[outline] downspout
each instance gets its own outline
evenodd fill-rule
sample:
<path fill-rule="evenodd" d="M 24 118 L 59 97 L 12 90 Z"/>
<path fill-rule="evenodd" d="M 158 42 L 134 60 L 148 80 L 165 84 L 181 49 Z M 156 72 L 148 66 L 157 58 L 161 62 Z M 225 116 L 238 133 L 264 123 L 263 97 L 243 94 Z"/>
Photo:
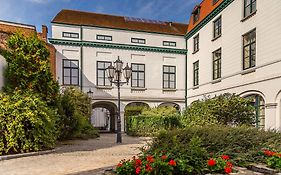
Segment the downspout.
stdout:
<path fill-rule="evenodd" d="M 81 41 L 80 45 L 81 43 L 80 48 L 80 56 L 81 64 L 80 79 L 80 84 L 81 82 L 80 88 L 82 92 L 83 90 L 83 29 L 81 24 L 80 29 L 80 43 Z"/>
<path fill-rule="evenodd" d="M 187 51 L 185 55 L 185 109 L 187 109 L 187 94 L 188 96 L 187 89 L 187 82 L 188 84 L 187 80 L 188 82 L 187 75 L 187 57 L 188 49 L 187 44 L 187 40 L 185 37 L 186 51 Z"/>

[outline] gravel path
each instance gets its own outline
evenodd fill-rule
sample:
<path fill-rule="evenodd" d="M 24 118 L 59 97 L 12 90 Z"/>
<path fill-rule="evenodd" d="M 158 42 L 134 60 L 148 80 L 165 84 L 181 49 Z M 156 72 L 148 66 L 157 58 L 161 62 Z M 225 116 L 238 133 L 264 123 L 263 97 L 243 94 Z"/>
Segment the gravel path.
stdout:
<path fill-rule="evenodd" d="M 116 134 L 101 134 L 101 137 L 97 139 L 85 140 L 75 140 L 62 142 L 58 147 L 60 149 L 54 153 L 43 155 L 13 159 L 9 160 L 0 161 L 0 175 L 82 175 L 95 174 L 97 169 L 116 165 L 120 160 L 125 158 L 127 159 L 139 153 L 139 148 L 146 144 L 149 139 L 145 138 L 130 137 L 123 134 L 123 144 L 116 144 Z"/>

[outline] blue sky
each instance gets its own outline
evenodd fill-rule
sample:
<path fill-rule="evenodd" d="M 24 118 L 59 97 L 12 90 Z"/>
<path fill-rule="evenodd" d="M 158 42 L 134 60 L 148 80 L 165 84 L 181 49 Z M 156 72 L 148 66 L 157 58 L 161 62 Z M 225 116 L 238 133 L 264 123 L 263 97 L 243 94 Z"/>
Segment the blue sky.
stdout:
<path fill-rule="evenodd" d="M 50 22 L 57 13 L 62 9 L 74 9 L 78 10 L 117 15 L 137 17 L 143 18 L 186 23 L 188 22 L 191 11 L 196 4 L 200 3 L 201 0 L 0 0 L 0 19 L 10 21 L 23 23 L 35 25 L 37 26 L 37 30 L 41 31 L 41 24 L 45 24 L 50 27 Z"/>

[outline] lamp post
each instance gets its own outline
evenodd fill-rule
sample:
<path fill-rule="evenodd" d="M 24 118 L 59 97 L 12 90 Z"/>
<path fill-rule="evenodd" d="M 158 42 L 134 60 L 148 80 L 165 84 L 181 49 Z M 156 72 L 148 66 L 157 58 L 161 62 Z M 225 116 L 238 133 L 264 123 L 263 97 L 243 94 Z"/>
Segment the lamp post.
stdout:
<path fill-rule="evenodd" d="M 123 84 L 128 84 L 130 77 L 131 79 L 131 75 L 132 69 L 128 66 L 128 62 L 125 68 L 123 68 L 123 62 L 119 59 L 119 55 L 118 58 L 114 63 L 114 66 L 110 65 L 107 69 L 107 75 L 110 82 L 115 84 L 117 86 L 118 92 L 118 102 L 117 121 L 117 143 L 122 143 L 121 128 L 121 119 L 120 112 L 121 114 L 120 107 L 120 86 L 125 85 Z M 123 74 L 126 81 L 121 81 L 121 78 L 122 74 Z"/>
<path fill-rule="evenodd" d="M 93 97 L 93 93 L 90 88 L 89 91 L 87 93 L 88 96 L 91 100 Z"/>

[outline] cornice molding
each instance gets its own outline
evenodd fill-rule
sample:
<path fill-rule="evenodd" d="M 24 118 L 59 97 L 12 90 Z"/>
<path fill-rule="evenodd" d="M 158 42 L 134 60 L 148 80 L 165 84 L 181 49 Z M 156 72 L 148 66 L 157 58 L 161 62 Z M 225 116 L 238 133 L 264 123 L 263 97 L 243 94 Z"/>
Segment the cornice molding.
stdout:
<path fill-rule="evenodd" d="M 221 12 L 229 5 L 235 0 L 225 0 L 217 7 L 206 17 L 194 28 L 184 36 L 186 37 L 184 38 L 189 39 L 201 29 L 207 24 Z"/>
<path fill-rule="evenodd" d="M 167 53 L 176 54 L 180 54 L 184 55 L 187 54 L 187 50 L 183 49 L 166 48 L 160 47 L 144 46 L 134 45 L 124 44 L 110 43 L 96 42 L 88 41 L 70 40 L 66 40 L 49 38 L 49 42 L 52 44 L 56 45 L 60 45 L 79 46 L 93 47 L 100 48 L 106 48 L 117 49 L 130 50 L 143 51 L 156 52 Z"/>

